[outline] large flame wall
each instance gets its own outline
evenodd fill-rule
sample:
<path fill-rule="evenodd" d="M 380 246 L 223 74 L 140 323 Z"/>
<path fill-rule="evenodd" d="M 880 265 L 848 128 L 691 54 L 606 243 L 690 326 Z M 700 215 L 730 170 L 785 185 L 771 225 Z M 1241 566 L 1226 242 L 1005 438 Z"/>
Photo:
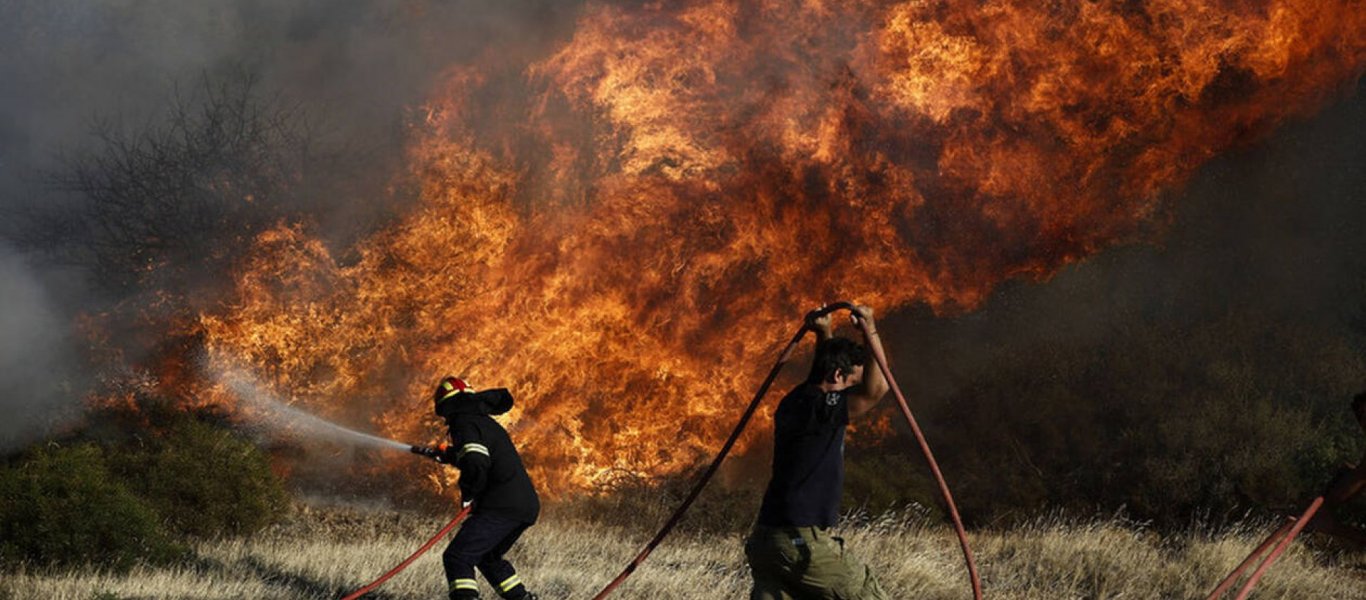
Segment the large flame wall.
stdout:
<path fill-rule="evenodd" d="M 371 415 L 373 428 L 398 439 L 429 440 L 440 428 L 429 412 L 428 390 L 442 373 L 462 373 L 478 385 L 510 387 L 520 402 L 510 421 L 539 483 L 553 493 L 589 486 L 617 469 L 658 474 L 690 466 L 720 441 L 802 312 L 827 299 L 856 299 L 884 311 L 922 301 L 942 310 L 970 309 L 1004 278 L 1044 276 L 1105 246 L 1141 237 L 1164 219 L 1166 195 L 1212 155 L 1255 136 L 1289 116 L 1306 114 L 1359 77 L 1366 62 L 1366 11 L 1354 0 L 1190 0 L 1042 2 L 770 2 L 654 2 L 639 9 L 590 4 L 571 38 L 535 64 L 510 64 L 493 48 L 482 62 L 452 66 L 419 114 L 409 164 L 423 186 L 413 211 L 339 260 L 301 226 L 283 226 L 260 237 L 237 277 L 236 298 L 199 321 L 212 348 L 243 358 L 319 412 Z"/>

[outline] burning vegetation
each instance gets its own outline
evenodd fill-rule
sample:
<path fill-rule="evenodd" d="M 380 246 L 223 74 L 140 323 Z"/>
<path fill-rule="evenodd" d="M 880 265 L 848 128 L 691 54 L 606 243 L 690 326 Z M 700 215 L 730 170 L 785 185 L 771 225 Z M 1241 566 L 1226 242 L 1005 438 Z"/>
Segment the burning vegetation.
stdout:
<path fill-rule="evenodd" d="M 721 438 L 796 316 L 824 301 L 849 297 L 885 310 L 922 303 L 946 313 L 972 309 L 1007 278 L 1047 278 L 1060 267 L 1113 244 L 1145 238 L 1167 219 L 1167 191 L 1180 187 L 1207 159 L 1316 108 L 1356 80 L 1366 65 L 1366 15 L 1355 2 L 1170 0 L 1141 3 L 791 2 L 683 2 L 630 7 L 593 3 L 581 13 L 574 33 L 549 54 L 527 65 L 491 48 L 481 60 L 450 66 L 414 118 L 406 168 L 420 186 L 419 200 L 394 222 L 339 253 L 306 225 L 287 221 L 256 236 L 233 264 L 231 286 L 218 303 L 196 302 L 198 317 L 172 320 L 168 348 L 149 367 L 161 392 L 231 406 L 228 390 L 187 374 L 197 346 L 242 361 L 321 415 L 364 415 L 381 435 L 421 443 L 440 430 L 425 401 L 432 385 L 443 373 L 461 374 L 476 385 L 510 387 L 520 400 L 509 421 L 538 484 L 552 496 L 589 488 L 615 472 L 672 473 L 693 466 Z"/>
<path fill-rule="evenodd" d="M 199 323 L 211 348 L 246 358 L 316 408 L 373 414 L 375 427 L 393 437 L 418 440 L 437 430 L 417 405 L 436 376 L 455 369 L 477 382 L 509 386 L 525 400 L 512 420 L 542 481 L 555 492 L 588 485 L 614 468 L 667 473 L 693 464 L 716 438 L 756 378 L 754 357 L 766 355 L 793 315 L 828 298 L 855 297 L 883 307 L 922 302 L 947 310 L 971 307 L 1005 277 L 1043 277 L 1064 263 L 1140 233 L 1162 213 L 1161 191 L 1180 184 L 1205 158 L 1293 114 L 1304 112 L 1361 71 L 1358 11 L 1273 2 L 1260 6 L 1153 6 L 1141 11 L 1087 3 L 1075 11 L 999 7 L 959 11 L 946 4 L 739 7 L 728 3 L 692 3 L 679 9 L 597 7 L 585 13 L 573 38 L 551 57 L 531 65 L 453 66 L 426 109 L 409 161 L 423 185 L 420 204 L 399 222 L 358 245 L 355 262 L 343 263 L 299 226 L 283 226 L 258 237 L 227 310 L 206 313 Z"/>
<path fill-rule="evenodd" d="M 61 159 L 42 193 L 0 218 L 0 292 L 7 310 L 0 398 L 18 414 L 0 433 L 0 561 L 18 566 L 1 594 L 51 596 L 54 584 L 108 596 L 106 574 L 75 578 L 76 571 L 136 568 L 117 593 L 168 595 L 139 581 L 191 563 L 222 563 L 226 586 L 197 569 L 186 585 L 232 595 L 341 595 L 372 570 L 388 542 L 355 537 L 360 529 L 407 540 L 422 526 L 316 509 L 335 503 L 369 511 L 424 507 L 450 514 L 457 472 L 411 459 L 412 452 L 450 464 L 430 395 L 439 375 L 458 374 L 480 387 L 511 387 L 517 408 L 501 415 L 551 509 L 538 548 L 595 544 L 594 563 L 535 563 L 538 589 L 561 596 L 598 587 L 642 525 L 666 524 L 599 597 L 614 589 L 677 524 L 701 535 L 672 567 L 695 560 L 722 593 L 743 593 L 744 571 L 716 580 L 715 564 L 742 562 L 737 549 L 714 550 L 753 524 L 773 397 L 727 464 L 724 489 L 698 496 L 735 437 L 701 478 L 695 468 L 711 458 L 800 314 L 838 298 L 877 306 L 888 344 L 968 522 L 986 542 L 982 571 L 995 595 L 1104 596 L 1126 588 L 1193 596 L 1241 557 L 1266 518 L 1304 514 L 1274 536 L 1313 532 L 1312 558 L 1288 556 L 1305 573 L 1329 561 L 1320 544 L 1361 543 L 1363 464 L 1342 466 L 1366 447 L 1340 402 L 1366 379 L 1366 236 L 1361 236 L 1364 147 L 1351 133 L 1366 123 L 1366 21 L 1355 0 L 1159 0 L 1028 3 L 934 1 L 516 2 L 464 14 L 468 4 L 414 0 L 347 8 L 286 2 L 166 11 L 96 2 L 19 9 L 0 45 L 39 36 L 92 15 L 140 15 L 156 28 L 200 14 L 272 57 L 266 66 L 208 66 L 197 86 L 182 79 L 164 112 L 132 127 L 99 117 L 88 145 Z M 849 439 L 840 527 L 869 544 L 896 597 L 952 593 L 938 535 L 939 503 L 919 453 L 894 429 L 890 400 Z M 393 141 L 349 146 L 318 131 L 375 132 L 375 123 L 326 124 L 310 111 L 339 74 L 378 90 L 317 111 L 349 116 L 381 96 L 409 112 Z M 1303 595 L 1347 596 L 1358 575 L 1339 568 L 1268 584 Z M 405 74 L 377 77 L 345 59 L 302 68 L 342 37 L 375 64 L 397 49 Z M 86 77 L 63 77 L 22 42 L 0 69 L 91 88 Z M 58 274 L 11 259 L 8 244 L 84 269 L 72 293 Z M 219 556 L 227 537 L 289 546 L 268 566 L 253 545 L 245 567 Z M 0 99 L 0 164 L 50 121 L 14 128 Z M 1245 152 L 1230 152 L 1355 90 L 1358 97 Z M 467 439 L 452 450 L 467 485 L 490 447 Z M 696 594 L 694 583 L 642 578 L 632 584 L 657 596 Z M 85 347 L 68 357 L 62 310 Z M 297 558 L 322 559 L 332 571 L 300 568 Z M 421 82 L 420 97 L 383 82 Z M 1094 569 L 1077 578 L 1078 551 Z"/>

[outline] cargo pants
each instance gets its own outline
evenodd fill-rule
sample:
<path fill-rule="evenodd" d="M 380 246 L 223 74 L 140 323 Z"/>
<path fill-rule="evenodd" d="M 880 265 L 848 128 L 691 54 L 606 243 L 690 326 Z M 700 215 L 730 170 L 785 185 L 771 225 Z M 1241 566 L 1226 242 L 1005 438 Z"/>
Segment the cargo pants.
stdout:
<path fill-rule="evenodd" d="M 745 551 L 754 581 L 750 600 L 886 600 L 887 596 L 870 569 L 845 552 L 842 539 L 831 536 L 828 528 L 806 527 L 772 527 L 756 525 L 745 545 Z"/>

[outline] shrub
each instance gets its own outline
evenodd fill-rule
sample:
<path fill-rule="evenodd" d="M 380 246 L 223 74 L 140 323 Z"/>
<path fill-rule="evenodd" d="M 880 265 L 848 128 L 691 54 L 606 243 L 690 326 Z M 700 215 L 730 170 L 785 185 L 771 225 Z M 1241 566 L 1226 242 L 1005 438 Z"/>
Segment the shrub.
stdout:
<path fill-rule="evenodd" d="M 166 525 L 177 534 L 201 537 L 249 534 L 279 520 L 289 508 L 288 497 L 279 478 L 271 471 L 267 458 L 255 445 L 226 429 L 186 417 L 177 420 L 159 437 L 126 443 L 114 451 L 111 458 L 114 469 L 128 481 L 131 488 L 160 514 Z"/>
<path fill-rule="evenodd" d="M 1062 508 L 1077 514 L 1120 511 L 1164 528 L 1178 528 L 1198 520 L 1240 519 L 1250 510 L 1264 515 L 1297 511 L 1323 489 L 1342 463 L 1361 456 L 1361 434 L 1346 408 L 1362 380 L 1364 364 L 1347 340 L 1333 332 L 1267 323 L 1255 315 L 1234 315 L 1196 327 L 1174 326 L 1115 331 L 1114 337 L 1075 347 L 1052 347 L 996 365 L 944 398 L 923 401 L 922 420 L 963 514 L 970 522 L 1001 524 Z M 888 490 L 910 497 L 900 486 L 928 485 L 905 479 L 914 469 L 887 470 L 887 490 L 865 490 L 873 497 Z M 900 437 L 869 443 L 896 448 L 908 445 Z M 1352 520 L 1357 513 L 1347 509 L 1342 516 Z"/>
<path fill-rule="evenodd" d="M 42 448 L 0 470 L 0 557 L 7 563 L 25 561 L 37 565 L 77 565 L 94 562 L 116 570 L 124 570 L 140 559 L 165 560 L 175 557 L 180 550 L 159 530 L 156 512 L 111 476 L 101 449 L 92 443 L 68 447 Z"/>
<path fill-rule="evenodd" d="M 842 508 L 874 515 L 898 513 L 908 510 L 924 516 L 945 517 L 933 478 L 923 458 L 911 452 L 906 439 L 898 440 L 900 446 L 890 442 L 880 447 L 864 447 L 857 438 L 847 445 L 845 484 Z"/>

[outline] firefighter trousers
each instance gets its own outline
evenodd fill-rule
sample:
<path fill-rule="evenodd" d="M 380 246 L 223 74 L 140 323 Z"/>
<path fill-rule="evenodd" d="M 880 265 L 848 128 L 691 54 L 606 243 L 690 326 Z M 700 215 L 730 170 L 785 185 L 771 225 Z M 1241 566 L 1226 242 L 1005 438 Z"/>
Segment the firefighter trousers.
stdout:
<path fill-rule="evenodd" d="M 845 552 L 843 539 L 831 536 L 829 528 L 807 527 L 771 527 L 757 524 L 746 542 L 745 551 L 754 581 L 750 600 L 886 600 L 887 596 L 870 569 Z"/>
<path fill-rule="evenodd" d="M 501 597 L 512 600 L 527 597 L 527 591 L 511 563 L 503 557 L 531 524 L 495 515 L 475 513 L 469 516 L 443 553 L 442 558 L 452 600 L 471 600 L 479 597 L 478 585 L 474 577 L 475 568 L 480 572 Z"/>

